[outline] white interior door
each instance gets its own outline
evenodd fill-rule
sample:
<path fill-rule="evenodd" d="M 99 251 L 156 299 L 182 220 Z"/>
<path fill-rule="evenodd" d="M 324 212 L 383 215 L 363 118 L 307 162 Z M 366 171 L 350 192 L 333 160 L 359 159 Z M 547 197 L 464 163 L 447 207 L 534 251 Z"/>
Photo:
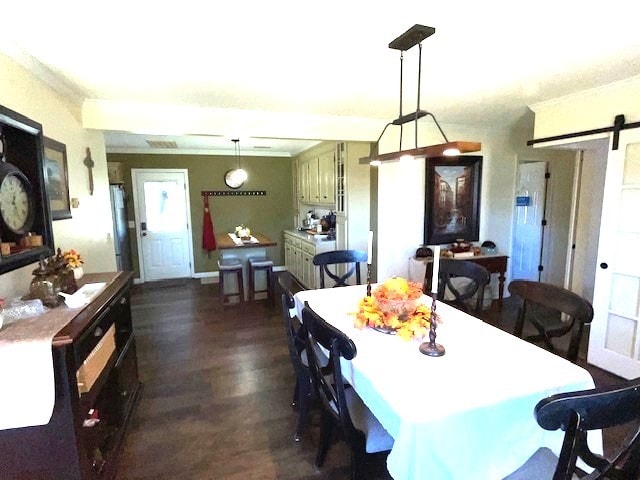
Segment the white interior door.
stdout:
<path fill-rule="evenodd" d="M 511 261 L 512 279 L 525 279 L 538 281 L 539 277 L 538 269 L 542 247 L 542 223 L 544 212 L 545 180 L 546 162 L 531 162 L 518 164 L 518 178 L 516 192 L 516 202 L 514 220 L 514 229 L 512 255 Z"/>
<path fill-rule="evenodd" d="M 640 377 L 640 248 L 640 153 L 640 128 L 621 131 L 618 151 L 609 150 L 604 192 L 593 305 L 595 314 L 591 328 L 588 357 L 590 363 L 628 379 Z"/>
<path fill-rule="evenodd" d="M 186 170 L 142 169 L 132 169 L 132 180 L 134 191 L 135 214 L 141 277 L 141 281 L 151 281 L 165 279 L 190 277 L 192 273 L 191 233 Z"/>

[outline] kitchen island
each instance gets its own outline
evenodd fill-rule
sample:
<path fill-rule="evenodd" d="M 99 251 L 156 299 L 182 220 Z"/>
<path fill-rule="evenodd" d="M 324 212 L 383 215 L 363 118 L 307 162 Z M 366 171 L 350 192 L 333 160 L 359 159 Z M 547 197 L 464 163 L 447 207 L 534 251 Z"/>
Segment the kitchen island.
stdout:
<path fill-rule="evenodd" d="M 225 233 L 216 236 L 216 243 L 219 250 L 221 259 L 230 258 L 237 258 L 243 263 L 243 282 L 245 301 L 248 299 L 249 291 L 248 287 L 249 281 L 249 276 L 248 259 L 251 257 L 263 257 L 267 256 L 267 248 L 277 246 L 277 243 L 267 236 L 260 233 L 252 233 L 250 239 L 245 241 L 230 233 Z M 236 292 L 237 286 L 234 278 L 229 282 L 225 282 L 225 293 Z M 260 276 L 256 281 L 255 286 L 257 290 L 266 290 L 266 280 Z"/>

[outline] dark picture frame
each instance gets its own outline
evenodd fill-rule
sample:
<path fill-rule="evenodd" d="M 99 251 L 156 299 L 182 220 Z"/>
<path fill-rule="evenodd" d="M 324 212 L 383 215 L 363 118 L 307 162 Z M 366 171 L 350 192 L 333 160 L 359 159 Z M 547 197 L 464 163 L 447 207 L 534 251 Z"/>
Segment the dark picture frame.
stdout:
<path fill-rule="evenodd" d="M 424 241 L 425 245 L 435 245 L 451 243 L 461 239 L 465 241 L 479 241 L 480 198 L 482 167 L 482 156 L 465 155 L 454 157 L 439 157 L 426 160 L 425 171 L 425 200 Z"/>
<path fill-rule="evenodd" d="M 70 206 L 68 179 L 68 170 L 66 148 L 65 144 L 44 136 L 43 142 L 44 144 L 44 164 L 46 176 L 48 198 L 52 220 L 58 220 L 72 218 Z"/>

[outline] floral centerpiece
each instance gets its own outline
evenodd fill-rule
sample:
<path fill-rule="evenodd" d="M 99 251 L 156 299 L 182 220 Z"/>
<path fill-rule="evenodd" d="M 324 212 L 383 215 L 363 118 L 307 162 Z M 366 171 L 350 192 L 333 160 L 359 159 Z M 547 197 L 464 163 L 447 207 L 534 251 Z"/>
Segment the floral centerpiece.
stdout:
<path fill-rule="evenodd" d="M 359 303 L 359 309 L 353 324 L 358 328 L 364 328 L 368 326 L 379 330 L 396 333 L 402 338 L 406 340 L 413 338 L 421 339 L 426 336 L 429 330 L 430 308 L 419 301 L 422 295 L 422 284 L 415 282 L 411 282 L 399 277 L 392 277 L 374 289 L 371 296 L 364 297 Z"/>
<path fill-rule="evenodd" d="M 240 225 L 235 227 L 235 235 L 239 238 L 246 239 L 250 238 L 251 234 L 251 230 L 243 225 Z"/>

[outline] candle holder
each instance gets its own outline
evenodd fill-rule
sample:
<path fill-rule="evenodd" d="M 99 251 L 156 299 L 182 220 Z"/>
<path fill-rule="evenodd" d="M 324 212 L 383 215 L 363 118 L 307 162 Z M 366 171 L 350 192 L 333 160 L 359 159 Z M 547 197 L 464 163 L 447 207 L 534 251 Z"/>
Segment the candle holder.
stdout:
<path fill-rule="evenodd" d="M 367 263 L 367 287 L 366 294 L 368 297 L 371 296 L 371 264 Z"/>
<path fill-rule="evenodd" d="M 419 348 L 420 352 L 428 356 L 437 357 L 443 356 L 445 353 L 445 348 L 441 345 L 436 343 L 436 325 L 437 321 L 436 308 L 436 301 L 437 293 L 431 293 L 432 300 L 430 316 L 429 342 L 422 343 Z"/>

